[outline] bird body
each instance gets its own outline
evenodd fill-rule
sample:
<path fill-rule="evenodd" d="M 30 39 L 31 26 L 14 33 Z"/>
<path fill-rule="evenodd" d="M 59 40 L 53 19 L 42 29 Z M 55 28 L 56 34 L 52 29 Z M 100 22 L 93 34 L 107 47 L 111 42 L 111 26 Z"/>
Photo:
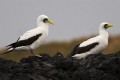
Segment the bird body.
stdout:
<path fill-rule="evenodd" d="M 26 32 L 22 35 L 20 36 L 16 42 L 11 44 L 7 46 L 8 48 L 6 53 L 8 53 L 12 51 L 16 51 L 21 50 L 19 51 L 24 50 L 30 50 L 33 55 L 33 49 L 35 49 L 39 47 L 46 39 L 48 37 L 48 33 L 49 29 L 48 23 L 53 24 L 53 23 L 50 19 L 49 20 L 47 16 L 43 15 L 42 15 L 38 17 L 37 22 L 37 26 L 39 26 Z"/>
<path fill-rule="evenodd" d="M 77 59 L 85 58 L 87 55 L 91 54 L 95 54 L 99 53 L 105 49 L 108 45 L 109 34 L 108 33 L 106 30 L 107 28 L 104 27 L 107 26 L 108 28 L 111 27 L 112 27 L 112 25 L 105 22 L 103 23 L 101 23 L 99 30 L 99 35 L 95 37 L 89 39 L 81 43 L 75 52 L 72 57 L 73 57 Z"/>
<path fill-rule="evenodd" d="M 34 49 L 40 46 L 39 45 L 41 45 L 45 40 L 48 37 L 48 29 L 44 28 L 44 27 L 37 27 L 37 28 L 30 30 L 23 34 L 22 36 L 20 36 L 17 42 L 22 41 L 22 40 L 25 41 L 24 43 L 26 44 L 26 43 L 29 43 L 29 41 L 27 41 L 27 39 L 28 39 L 34 36 L 36 36 L 36 35 L 40 34 L 37 40 L 35 41 L 34 42 L 24 46 L 24 45 L 23 46 L 18 46 L 15 48 L 16 50 L 29 50 L 29 49 Z M 31 41 L 33 41 L 31 40 Z M 26 40 L 26 41 L 25 40 Z"/>

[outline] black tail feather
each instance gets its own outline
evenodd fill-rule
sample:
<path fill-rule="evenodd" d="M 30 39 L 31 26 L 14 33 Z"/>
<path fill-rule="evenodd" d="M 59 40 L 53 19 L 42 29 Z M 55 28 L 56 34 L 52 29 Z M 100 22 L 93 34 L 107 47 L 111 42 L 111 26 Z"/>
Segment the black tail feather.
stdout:
<path fill-rule="evenodd" d="M 10 50 L 8 51 L 7 51 L 4 53 L 2 54 L 6 54 L 12 52 L 14 50 Z"/>
<path fill-rule="evenodd" d="M 0 55 L 3 55 L 9 53 L 13 51 L 14 50 L 10 48 L 13 48 L 11 46 L 7 46 L 6 50 L 2 53 Z M 11 50 L 10 51 L 10 49 L 11 49 Z"/>
<path fill-rule="evenodd" d="M 79 44 L 77 44 L 71 52 L 67 57 L 71 57 L 76 54 L 77 50 L 79 46 Z"/>

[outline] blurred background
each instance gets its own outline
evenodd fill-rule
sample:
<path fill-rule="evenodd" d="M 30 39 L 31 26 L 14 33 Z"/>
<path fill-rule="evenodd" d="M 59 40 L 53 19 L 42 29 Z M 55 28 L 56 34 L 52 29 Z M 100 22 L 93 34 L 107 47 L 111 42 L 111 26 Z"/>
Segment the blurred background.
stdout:
<path fill-rule="evenodd" d="M 113 24 L 114 28 L 107 29 L 110 34 L 109 44 L 108 48 L 102 53 L 109 54 L 114 53 L 118 51 L 120 51 L 120 9 L 119 11 L 120 4 L 119 6 L 120 1 L 118 0 L 91 0 L 93 1 L 87 0 L 38 0 L 0 0 L 0 47 L 2 48 L 7 45 L 16 41 L 20 35 L 21 35 L 26 31 L 36 27 L 36 20 L 39 15 L 44 14 L 54 21 L 55 25 L 53 26 L 50 25 L 50 28 L 49 35 L 45 43 L 37 49 L 35 51 L 36 54 L 44 53 L 49 54 L 52 56 L 56 54 L 58 52 L 60 52 L 66 56 L 71 52 L 75 45 L 80 43 L 85 40 L 94 36 L 98 35 L 99 24 L 102 22 L 108 22 Z M 20 52 L 4 55 L 0 57 L 2 57 L 8 59 L 18 60 L 23 57 L 28 57 L 26 56 L 32 55 L 27 51 L 25 52 Z"/>

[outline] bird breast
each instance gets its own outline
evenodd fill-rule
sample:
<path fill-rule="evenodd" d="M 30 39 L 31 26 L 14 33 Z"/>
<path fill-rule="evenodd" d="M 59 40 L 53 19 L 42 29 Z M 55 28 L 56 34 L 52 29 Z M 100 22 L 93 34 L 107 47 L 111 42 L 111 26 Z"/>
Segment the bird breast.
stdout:
<path fill-rule="evenodd" d="M 38 48 L 41 44 L 43 44 L 46 39 L 48 36 L 48 30 L 44 30 L 40 33 L 42 34 L 30 47 L 32 49 Z"/>

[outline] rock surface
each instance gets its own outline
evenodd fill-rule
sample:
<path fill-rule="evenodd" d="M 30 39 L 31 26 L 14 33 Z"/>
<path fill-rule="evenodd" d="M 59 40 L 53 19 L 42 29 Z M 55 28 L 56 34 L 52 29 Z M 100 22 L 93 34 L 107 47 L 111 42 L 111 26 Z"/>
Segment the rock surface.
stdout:
<path fill-rule="evenodd" d="M 42 57 L 32 56 L 27 57 L 29 58 L 25 58 L 21 59 L 20 63 L 18 63 L 14 61 L 10 60 L 0 59 L 0 80 L 120 80 L 120 52 L 111 55 L 95 54 L 87 56 L 85 59 L 78 60 L 72 59 L 68 57 L 64 58 L 64 56 L 60 53 L 58 52 L 55 56 L 51 57 L 50 56 L 46 54 L 42 55 Z"/>

